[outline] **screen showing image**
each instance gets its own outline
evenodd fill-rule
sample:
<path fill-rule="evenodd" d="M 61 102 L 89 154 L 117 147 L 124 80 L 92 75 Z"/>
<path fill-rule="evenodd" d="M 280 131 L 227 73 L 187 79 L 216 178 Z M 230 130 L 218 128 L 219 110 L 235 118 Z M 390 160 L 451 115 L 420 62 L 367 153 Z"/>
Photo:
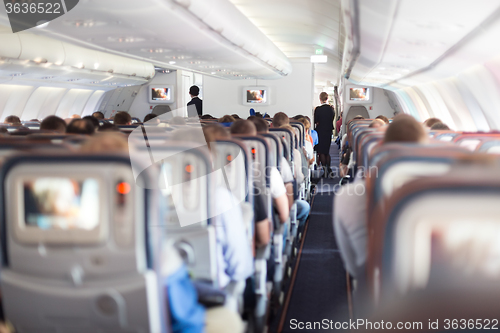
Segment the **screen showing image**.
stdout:
<path fill-rule="evenodd" d="M 78 180 L 67 178 L 48 177 L 23 182 L 24 194 L 24 201 L 25 223 L 27 227 L 37 227 L 41 229 L 58 229 L 69 230 L 74 229 L 91 230 L 97 227 L 99 223 L 99 183 L 96 179 L 90 178 L 83 180 Z"/>
<path fill-rule="evenodd" d="M 171 89 L 169 88 L 151 88 L 152 90 L 152 100 L 157 101 L 170 101 L 171 99 Z"/>
<path fill-rule="evenodd" d="M 266 103 L 267 99 L 267 94 L 266 90 L 247 90 L 247 103 L 255 103 L 257 104 Z"/>
<path fill-rule="evenodd" d="M 350 88 L 350 100 L 353 101 L 368 101 L 370 97 L 369 94 L 370 93 L 369 88 Z"/>

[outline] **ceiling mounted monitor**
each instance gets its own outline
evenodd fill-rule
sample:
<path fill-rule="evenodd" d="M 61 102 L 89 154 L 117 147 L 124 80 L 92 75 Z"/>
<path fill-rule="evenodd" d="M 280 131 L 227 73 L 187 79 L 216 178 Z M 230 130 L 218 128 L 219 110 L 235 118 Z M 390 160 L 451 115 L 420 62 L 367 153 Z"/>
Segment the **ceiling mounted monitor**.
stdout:
<path fill-rule="evenodd" d="M 373 87 L 363 86 L 357 86 L 348 85 L 346 88 L 346 103 L 351 104 L 369 104 L 373 103 Z"/>
<path fill-rule="evenodd" d="M 174 95 L 173 86 L 171 85 L 156 85 L 154 86 L 149 86 L 149 103 L 152 104 L 167 104 L 174 103 L 175 97 L 174 99 Z"/>
<path fill-rule="evenodd" d="M 270 101 L 270 88 L 263 86 L 252 86 L 248 87 L 243 87 L 243 105 L 252 106 L 262 106 L 269 105 Z"/>

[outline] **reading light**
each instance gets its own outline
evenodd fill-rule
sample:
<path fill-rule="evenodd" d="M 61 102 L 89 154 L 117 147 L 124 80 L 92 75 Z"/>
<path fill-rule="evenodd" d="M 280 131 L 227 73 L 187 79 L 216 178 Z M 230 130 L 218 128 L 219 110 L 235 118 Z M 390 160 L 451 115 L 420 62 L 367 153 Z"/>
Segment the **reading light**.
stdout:
<path fill-rule="evenodd" d="M 312 55 L 310 58 L 311 63 L 327 63 L 328 59 L 328 56 L 326 55 Z"/>
<path fill-rule="evenodd" d="M 116 187 L 116 191 L 120 194 L 125 195 L 129 193 L 131 189 L 130 185 L 128 183 L 124 182 L 119 182 Z"/>

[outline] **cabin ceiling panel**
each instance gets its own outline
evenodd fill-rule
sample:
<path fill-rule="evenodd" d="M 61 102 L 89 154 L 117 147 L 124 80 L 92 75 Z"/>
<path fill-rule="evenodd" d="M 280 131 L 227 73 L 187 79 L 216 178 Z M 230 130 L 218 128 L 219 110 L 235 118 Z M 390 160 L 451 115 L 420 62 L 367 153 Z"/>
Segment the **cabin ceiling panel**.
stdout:
<path fill-rule="evenodd" d="M 291 73 L 291 64 L 286 56 L 228 0 L 191 0 L 187 2 L 178 0 L 86 0 L 81 0 L 77 7 L 63 16 L 53 21 L 44 29 L 30 29 L 30 33 L 45 34 L 58 39 L 95 49 L 148 61 L 160 67 L 178 69 L 185 69 L 228 78 L 243 78 L 248 77 L 274 79 Z"/>

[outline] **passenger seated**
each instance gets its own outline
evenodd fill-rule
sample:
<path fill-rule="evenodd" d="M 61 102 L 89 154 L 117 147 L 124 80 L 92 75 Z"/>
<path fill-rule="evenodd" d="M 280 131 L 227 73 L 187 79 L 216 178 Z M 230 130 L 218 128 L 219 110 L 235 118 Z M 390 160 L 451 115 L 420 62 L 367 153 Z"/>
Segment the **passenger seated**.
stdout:
<path fill-rule="evenodd" d="M 439 122 L 440 123 L 436 123 L 432 125 L 430 129 L 434 131 L 435 130 L 450 130 L 450 129 L 446 124 Z"/>
<path fill-rule="evenodd" d="M 364 179 L 357 179 L 352 183 L 342 186 L 334 197 L 334 222 L 333 220 L 335 238 L 339 248 L 341 257 L 345 267 L 349 274 L 355 278 L 360 277 L 363 273 L 363 269 L 366 261 L 367 253 L 367 225 L 366 214 L 367 204 L 365 183 Z M 409 115 L 402 114 L 395 117 L 393 121 L 388 127 L 385 133 L 383 143 L 406 142 L 423 143 L 427 143 L 427 135 L 422 125 Z"/>
<path fill-rule="evenodd" d="M 206 310 L 202 305 L 198 303 L 198 294 L 192 282 L 189 277 L 188 272 L 180 256 L 171 243 L 167 241 L 162 252 L 161 276 L 165 279 L 164 285 L 167 287 L 168 306 L 173 333 L 196 333 L 200 332 L 215 333 L 243 333 L 243 324 L 241 319 L 235 312 L 223 307 L 214 307 Z"/>
<path fill-rule="evenodd" d="M 149 114 L 148 114 L 144 117 L 143 122 L 144 123 L 146 123 L 153 119 L 157 118 L 158 116 L 158 115 L 151 113 Z M 157 119 L 157 120 L 150 123 L 151 124 L 159 123 L 159 119 Z"/>
<path fill-rule="evenodd" d="M 66 133 L 66 129 L 67 127 L 66 123 L 62 118 L 55 116 L 47 116 L 42 122 L 40 126 L 41 131 L 42 130 L 52 131 L 54 132 L 63 134 Z"/>
<path fill-rule="evenodd" d="M 97 111 L 93 113 L 92 116 L 99 120 L 104 120 L 105 118 L 104 113 L 100 111 Z"/>
<path fill-rule="evenodd" d="M 288 116 L 285 113 L 281 112 L 277 112 L 273 118 L 272 122 L 272 126 L 273 128 L 277 128 L 281 127 L 285 125 L 289 125 L 289 120 Z"/>
<path fill-rule="evenodd" d="M 232 281 L 243 283 L 253 274 L 253 259 L 251 249 L 247 239 L 246 229 L 240 207 L 232 194 L 226 188 L 218 187 L 213 195 L 218 199 L 215 202 L 215 223 L 216 237 L 218 245 L 217 250 L 217 263 L 219 287 L 223 289 Z M 215 138 L 207 138 L 209 141 L 199 142 L 200 138 L 197 134 L 198 129 L 180 129 L 172 138 L 178 141 L 190 141 L 202 144 L 215 141 Z"/>
<path fill-rule="evenodd" d="M 380 115 L 375 118 L 376 119 L 382 120 L 387 126 L 390 122 L 389 120 L 386 116 Z"/>
<path fill-rule="evenodd" d="M 92 116 L 86 116 L 82 118 L 82 119 L 90 121 L 93 125 L 94 126 L 94 130 L 97 131 L 97 130 L 100 126 L 99 120 L 96 118 Z"/>
<path fill-rule="evenodd" d="M 117 113 L 116 113 L 113 119 L 113 124 L 119 126 L 126 126 L 131 125 L 132 121 L 132 117 L 131 116 L 128 112 L 121 111 Z"/>
<path fill-rule="evenodd" d="M 290 208 L 287 192 L 291 191 L 292 199 L 293 197 L 293 187 L 291 183 L 286 187 L 284 181 L 277 168 L 271 166 L 270 173 L 270 191 L 274 206 L 278 214 L 280 222 L 284 223 L 288 220 Z M 232 135 L 253 136 L 257 135 L 257 131 L 255 126 L 250 120 L 241 120 L 232 124 L 230 129 Z M 289 175 L 286 176 L 291 179 L 286 179 L 290 182 L 293 182 L 293 176 L 289 167 L 288 170 Z M 288 162 L 284 161 L 285 165 L 288 166 Z"/>
<path fill-rule="evenodd" d="M 5 118 L 4 123 L 5 124 L 12 126 L 22 126 L 21 121 L 19 117 L 14 115 L 12 115 Z"/>
<path fill-rule="evenodd" d="M 218 120 L 219 123 L 231 123 L 235 122 L 236 119 L 232 116 L 228 115 L 226 115 L 224 116 L 219 119 Z"/>
<path fill-rule="evenodd" d="M 103 132 L 97 133 L 85 141 L 80 148 L 80 151 L 87 153 L 102 153 L 106 154 L 113 153 L 129 153 L 129 149 L 128 142 L 126 138 L 122 133 L 118 132 Z"/>
<path fill-rule="evenodd" d="M 66 133 L 69 134 L 75 134 L 90 135 L 94 133 L 95 132 L 95 128 L 94 126 L 89 120 L 85 119 L 75 119 L 70 122 L 66 129 Z"/>
<path fill-rule="evenodd" d="M 370 123 L 369 128 L 379 128 L 384 126 L 387 124 L 382 120 L 380 119 L 376 119 L 374 120 Z"/>
<path fill-rule="evenodd" d="M 114 124 L 118 126 L 128 126 L 132 124 L 132 116 L 127 112 L 123 111 L 119 111 L 112 117 L 113 123 Z"/>
<path fill-rule="evenodd" d="M 436 118 L 430 118 L 428 119 L 422 124 L 426 127 L 430 129 L 433 125 L 438 123 L 442 123 L 442 121 L 440 119 Z"/>
<path fill-rule="evenodd" d="M 255 247 L 258 248 L 266 246 L 270 240 L 270 225 L 265 208 L 265 206 L 263 194 L 259 194 L 255 192 L 256 188 L 254 185 L 254 213 L 255 235 Z M 210 145 L 211 140 L 227 140 L 231 139 L 229 132 L 222 126 L 218 124 L 213 124 L 203 128 L 204 134 L 207 141 Z"/>

